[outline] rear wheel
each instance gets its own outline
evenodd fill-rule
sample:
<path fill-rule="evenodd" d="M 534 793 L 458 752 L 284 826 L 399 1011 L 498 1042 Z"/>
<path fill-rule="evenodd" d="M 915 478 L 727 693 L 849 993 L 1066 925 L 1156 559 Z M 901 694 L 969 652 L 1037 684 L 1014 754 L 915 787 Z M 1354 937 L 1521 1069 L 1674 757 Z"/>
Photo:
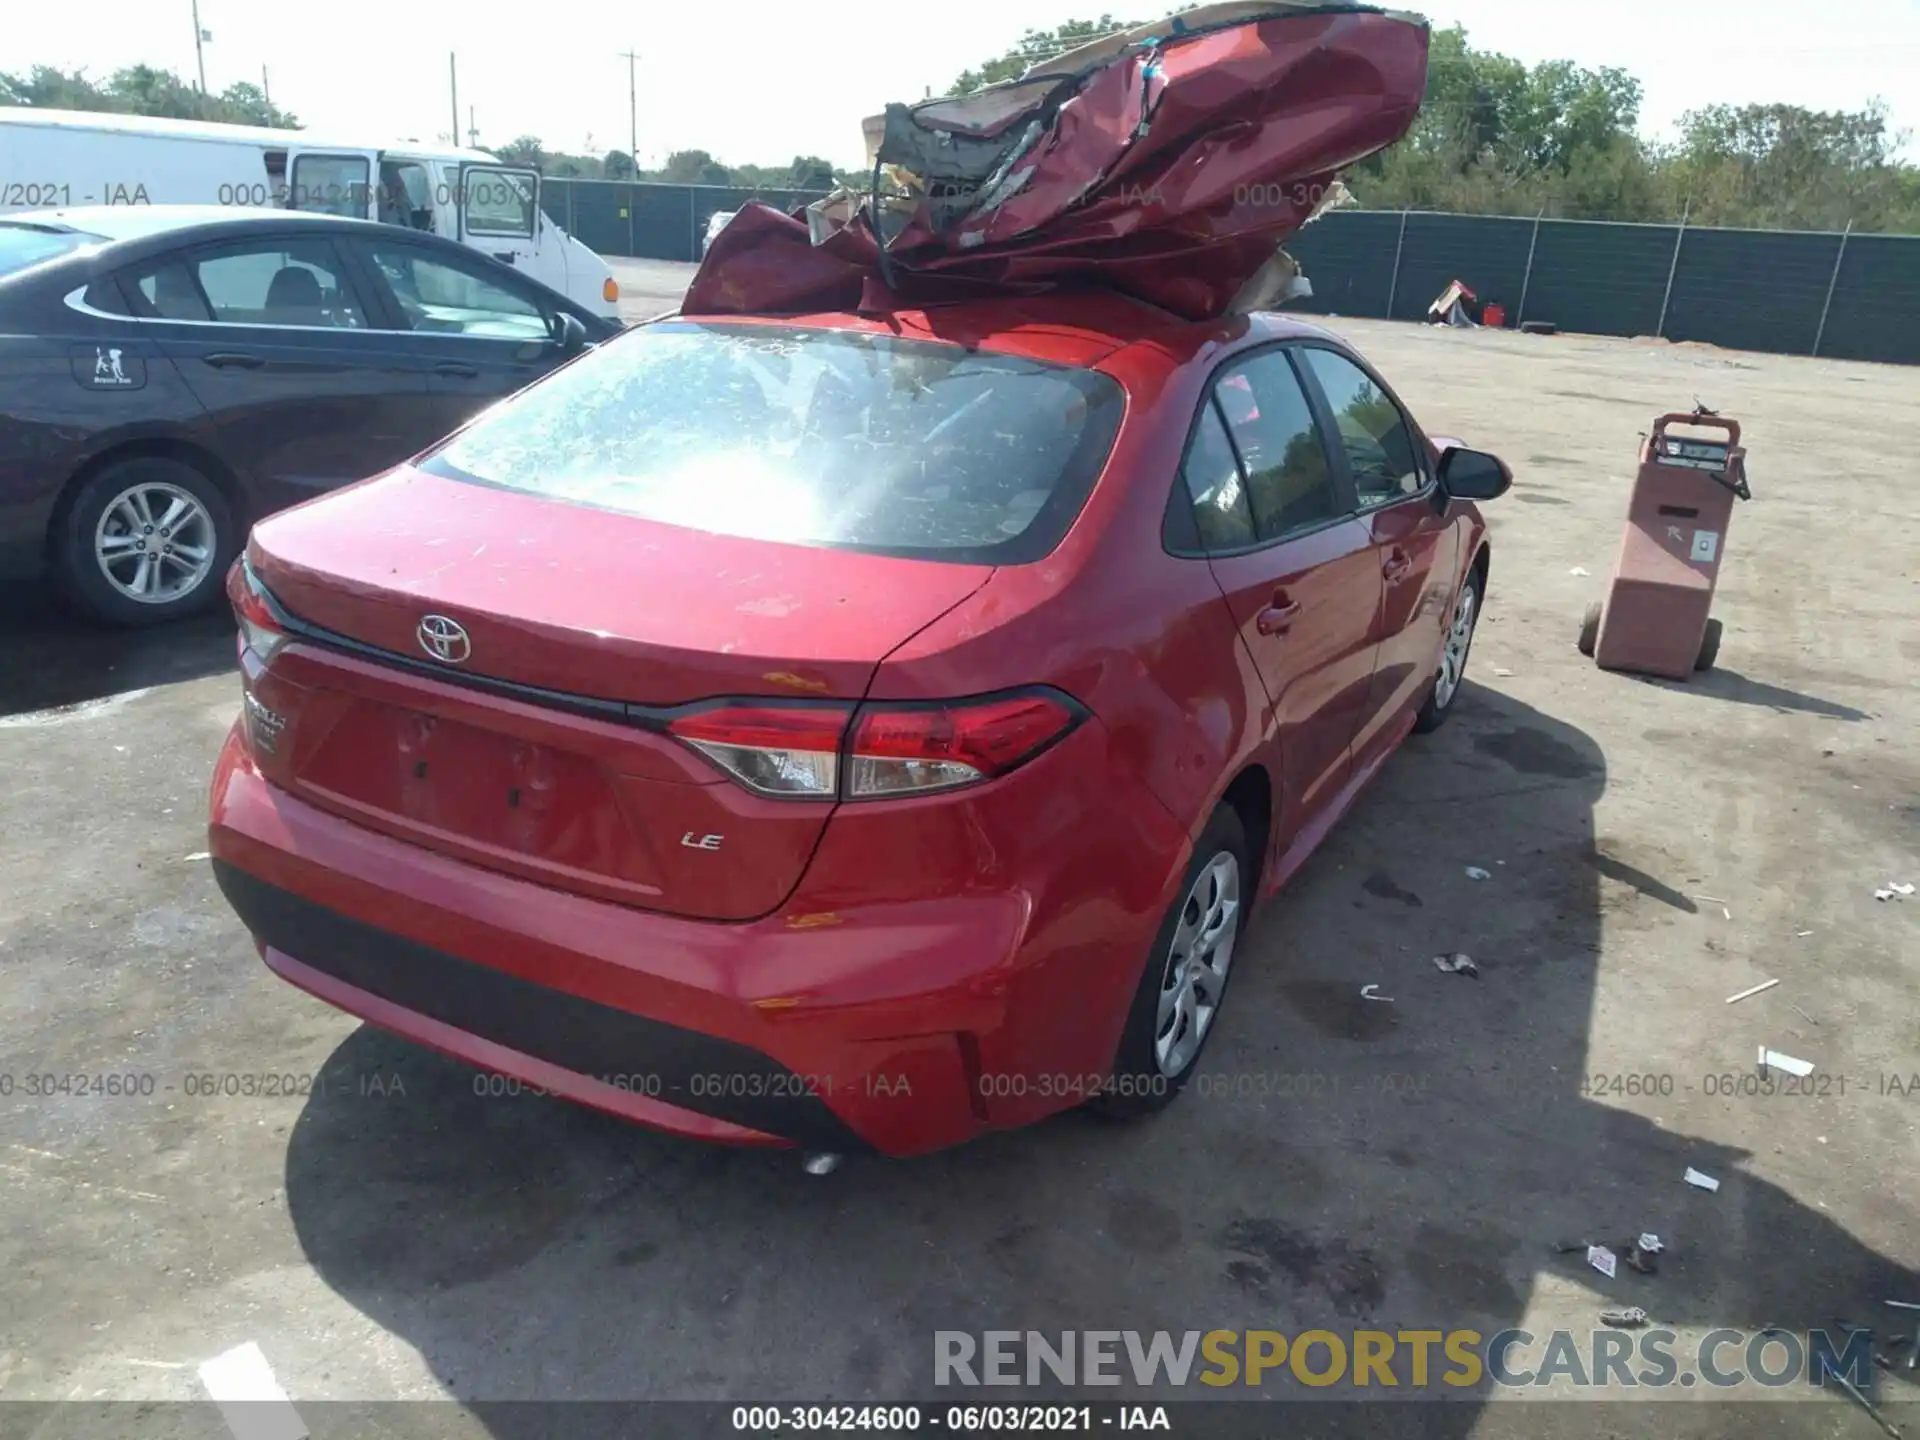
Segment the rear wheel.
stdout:
<path fill-rule="evenodd" d="M 1192 854 L 1179 899 L 1165 917 L 1150 951 L 1118 1050 L 1111 1089 L 1095 1106 L 1108 1114 L 1126 1117 L 1148 1114 L 1172 1102 L 1191 1076 L 1218 1019 L 1237 946 L 1256 884 L 1241 818 L 1224 804 L 1215 811 Z"/>
<path fill-rule="evenodd" d="M 61 590 L 96 618 L 122 625 L 154 625 L 204 610 L 219 600 L 225 567 L 231 562 L 238 540 L 232 514 L 218 487 L 198 470 L 180 461 L 159 457 L 136 457 L 110 464 L 86 481 L 61 515 L 54 538 L 53 553 Z"/>
<path fill-rule="evenodd" d="M 1577 648 L 1582 655 L 1590 658 L 1594 656 L 1596 649 L 1598 632 L 1602 617 L 1603 606 L 1597 601 L 1590 604 L 1583 616 L 1577 640 Z"/>
<path fill-rule="evenodd" d="M 1706 624 L 1701 646 L 1694 667 L 1696 671 L 1704 672 L 1712 669 L 1716 661 L 1722 638 L 1722 623 L 1716 619 L 1709 619 Z"/>

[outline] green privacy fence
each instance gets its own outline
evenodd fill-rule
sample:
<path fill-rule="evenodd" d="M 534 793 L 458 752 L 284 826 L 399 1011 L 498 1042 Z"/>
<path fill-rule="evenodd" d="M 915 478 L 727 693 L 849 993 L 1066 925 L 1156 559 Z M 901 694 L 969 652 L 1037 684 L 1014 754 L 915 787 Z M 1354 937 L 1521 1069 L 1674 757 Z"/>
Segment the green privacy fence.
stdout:
<path fill-rule="evenodd" d="M 543 178 L 540 186 L 543 211 L 598 254 L 679 261 L 698 260 L 709 220 L 715 212 L 738 209 L 749 200 L 758 200 L 786 211 L 819 198 L 825 192 L 778 189 L 655 184 Z"/>
<path fill-rule="evenodd" d="M 1920 237 L 1839 233 L 1735 230 L 1700 227 L 1347 210 L 1326 214 L 1287 244 L 1314 286 L 1314 298 L 1295 307 L 1326 314 L 1417 320 L 1452 279 L 1460 279 L 1482 299 L 1503 304 L 1509 326 L 1536 319 L 1569 331 L 1618 336 L 1655 335 L 1740 349 L 1920 364 Z"/>
<path fill-rule="evenodd" d="M 1608 335 L 1656 335 L 1741 349 L 1920 364 L 1920 237 L 1752 230 L 1340 209 L 1306 228 L 1287 245 L 1314 285 L 1314 298 L 1293 308 L 1328 314 L 1416 321 L 1451 280 L 1460 279 L 1482 299 L 1502 303 L 1511 326 L 1530 319 L 1551 322 L 1561 330 Z M 554 179 L 541 182 L 546 214 L 600 254 L 683 261 L 697 260 L 710 216 L 756 199 L 786 210 L 820 197 L 819 192 Z"/>

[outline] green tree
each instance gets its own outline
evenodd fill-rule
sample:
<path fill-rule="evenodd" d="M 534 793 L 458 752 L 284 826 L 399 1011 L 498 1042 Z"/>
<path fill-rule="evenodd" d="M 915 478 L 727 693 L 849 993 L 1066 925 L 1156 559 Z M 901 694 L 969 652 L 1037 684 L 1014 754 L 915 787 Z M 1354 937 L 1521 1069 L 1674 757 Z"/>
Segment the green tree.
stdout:
<path fill-rule="evenodd" d="M 1859 112 L 1819 112 L 1788 105 L 1713 106 L 1687 113 L 1681 121 L 1682 138 L 1667 162 L 1667 183 L 1700 224 L 1833 229 L 1920 230 L 1920 169 L 1899 163 L 1898 150 L 1906 137 L 1889 129 L 1885 104 L 1877 102 Z"/>
<path fill-rule="evenodd" d="M 616 149 L 608 151 L 601 163 L 602 177 L 611 180 L 632 180 L 636 174 L 633 158 L 625 152 Z"/>
<path fill-rule="evenodd" d="M 0 104 L 119 113 L 298 129 L 297 117 L 271 103 L 259 86 L 238 82 L 219 95 L 204 94 L 172 72 L 140 64 L 118 70 L 104 82 L 93 82 L 82 69 L 67 73 L 50 66 L 34 66 L 24 75 L 0 73 Z"/>
<path fill-rule="evenodd" d="M 1067 22 L 1051 30 L 1029 28 L 1018 43 L 1001 55 L 961 74 L 953 83 L 949 94 L 966 95 L 991 85 L 1019 77 L 1035 64 L 1118 31 L 1130 29 L 1135 22 L 1119 20 L 1104 12 L 1097 20 Z"/>
<path fill-rule="evenodd" d="M 788 188 L 815 191 L 825 191 L 833 189 L 836 183 L 835 172 L 832 163 L 818 156 L 796 156 L 786 168 L 786 173 L 781 183 Z"/>
<path fill-rule="evenodd" d="M 707 151 L 695 149 L 673 152 L 667 158 L 661 177 L 669 183 L 725 186 L 731 183 L 732 177 L 727 167 L 718 163 Z"/>
<path fill-rule="evenodd" d="M 492 149 L 495 156 L 504 164 L 531 168 L 542 170 L 547 157 L 543 142 L 536 136 L 523 134 L 505 145 Z"/>

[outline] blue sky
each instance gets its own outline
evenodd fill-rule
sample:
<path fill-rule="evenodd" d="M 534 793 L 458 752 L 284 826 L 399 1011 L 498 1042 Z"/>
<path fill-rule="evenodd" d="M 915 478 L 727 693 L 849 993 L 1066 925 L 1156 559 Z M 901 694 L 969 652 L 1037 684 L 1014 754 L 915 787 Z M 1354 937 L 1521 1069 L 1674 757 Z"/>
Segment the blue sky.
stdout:
<path fill-rule="evenodd" d="M 801 5 L 739 0 L 723 10 L 562 0 L 496 10 L 408 0 L 333 0 L 321 7 L 244 0 L 199 0 L 211 88 L 269 73 L 272 96 L 309 125 L 427 140 L 450 129 L 447 51 L 458 51 L 462 126 L 470 104 L 482 145 L 536 133 L 555 148 L 626 148 L 629 126 L 627 50 L 639 51 L 638 149 L 650 165 L 674 148 L 703 147 L 729 163 L 778 163 L 804 151 L 850 166 L 861 159 L 859 119 L 890 100 L 915 99 L 1016 39 L 1025 27 L 1087 16 L 1101 7 L 1081 0 L 971 0 L 948 6 L 830 0 Z M 1920 126 L 1920 0 L 1844 0 L 1845 26 L 1821 23 L 1821 10 L 1740 0 L 1616 0 L 1592 6 L 1541 0 L 1436 0 L 1434 22 L 1465 24 L 1474 43 L 1534 61 L 1556 58 L 1627 68 L 1640 76 L 1647 92 L 1643 128 L 1658 136 L 1695 104 L 1780 100 L 1822 109 L 1859 108 L 1877 95 L 1891 102 L 1899 125 Z M 82 6 L 14 2 L 0 36 L 0 70 L 49 63 L 101 74 L 138 60 L 194 72 L 191 0 L 91 0 Z"/>

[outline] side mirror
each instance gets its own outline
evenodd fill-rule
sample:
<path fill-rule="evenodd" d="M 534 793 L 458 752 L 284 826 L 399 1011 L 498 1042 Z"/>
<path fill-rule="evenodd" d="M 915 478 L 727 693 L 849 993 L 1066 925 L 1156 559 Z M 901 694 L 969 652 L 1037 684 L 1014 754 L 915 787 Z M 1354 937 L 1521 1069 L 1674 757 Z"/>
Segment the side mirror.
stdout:
<path fill-rule="evenodd" d="M 1450 448 L 1442 456 L 1439 467 L 1439 483 L 1450 497 L 1468 500 L 1493 500 L 1504 494 L 1512 484 L 1512 472 L 1502 459 L 1488 453 L 1464 448 Z"/>
<path fill-rule="evenodd" d="M 584 324 L 571 312 L 561 311 L 556 313 L 553 323 L 553 341 L 561 354 L 567 356 L 577 355 L 586 348 L 588 343 L 588 333 Z"/>

